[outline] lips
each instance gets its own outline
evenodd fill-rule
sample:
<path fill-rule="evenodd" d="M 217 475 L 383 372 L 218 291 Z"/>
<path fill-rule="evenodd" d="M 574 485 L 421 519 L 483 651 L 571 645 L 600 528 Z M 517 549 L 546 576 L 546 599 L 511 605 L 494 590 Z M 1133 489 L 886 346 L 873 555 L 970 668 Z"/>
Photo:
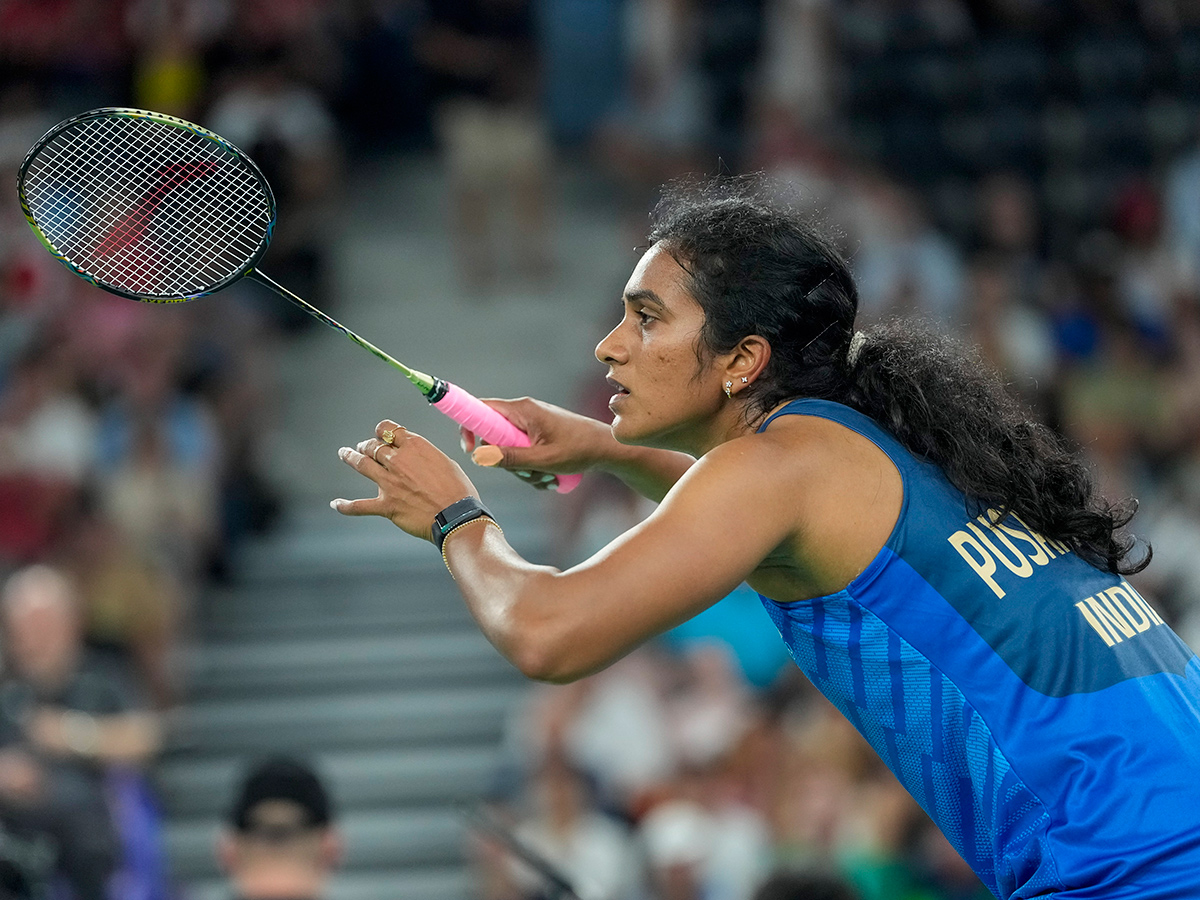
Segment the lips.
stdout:
<path fill-rule="evenodd" d="M 615 411 L 615 406 L 621 402 L 625 397 L 629 396 L 629 390 L 623 385 L 611 377 L 607 377 L 607 382 L 616 391 L 609 400 L 609 408 Z"/>

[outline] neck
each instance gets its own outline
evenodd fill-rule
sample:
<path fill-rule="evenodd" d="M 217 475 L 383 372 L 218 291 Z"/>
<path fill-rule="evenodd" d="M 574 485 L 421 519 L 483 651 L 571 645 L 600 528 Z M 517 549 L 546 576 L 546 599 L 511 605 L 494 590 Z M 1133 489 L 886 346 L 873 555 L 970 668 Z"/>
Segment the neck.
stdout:
<path fill-rule="evenodd" d="M 324 877 L 315 870 L 282 865 L 276 866 L 263 864 L 239 873 L 234 880 L 239 897 L 249 900 L 306 900 L 320 897 L 324 887 Z"/>
<path fill-rule="evenodd" d="M 750 413 L 745 404 L 732 399 L 719 414 L 710 435 L 696 448 L 700 451 L 691 453 L 697 458 L 715 447 L 727 442 L 755 432 L 775 410 L 759 413 Z M 780 404 L 776 409 L 780 408 L 785 404 Z"/>

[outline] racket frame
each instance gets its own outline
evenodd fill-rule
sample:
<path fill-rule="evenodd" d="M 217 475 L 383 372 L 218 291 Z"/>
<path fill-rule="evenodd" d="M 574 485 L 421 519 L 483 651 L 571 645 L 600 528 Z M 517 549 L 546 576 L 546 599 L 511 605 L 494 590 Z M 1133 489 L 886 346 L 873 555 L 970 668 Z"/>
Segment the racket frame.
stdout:
<path fill-rule="evenodd" d="M 254 271 L 269 247 L 277 219 L 276 199 L 269 183 L 257 165 L 245 152 L 218 134 L 186 120 L 158 112 L 122 107 L 102 107 L 76 115 L 57 123 L 37 141 L 26 155 L 18 171 L 17 184 L 20 206 L 32 231 L 48 252 L 75 275 L 109 293 L 143 302 L 162 303 L 186 302 L 221 290 Z M 256 180 L 264 193 L 268 206 L 268 220 L 261 240 L 244 264 L 203 291 L 185 295 L 170 295 L 135 293 L 102 282 L 75 265 L 58 249 L 37 223 L 30 206 L 26 192 L 26 173 L 44 147 L 64 132 L 90 121 L 108 118 L 122 118 L 147 120 L 186 131 L 211 142 L 223 152 L 235 158 Z"/>

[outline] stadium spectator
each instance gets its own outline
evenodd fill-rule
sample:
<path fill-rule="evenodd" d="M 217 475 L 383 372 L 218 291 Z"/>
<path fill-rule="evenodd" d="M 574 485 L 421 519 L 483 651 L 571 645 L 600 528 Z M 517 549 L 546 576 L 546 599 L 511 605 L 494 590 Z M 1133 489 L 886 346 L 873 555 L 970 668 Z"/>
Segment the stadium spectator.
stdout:
<path fill-rule="evenodd" d="M 188 614 L 181 591 L 168 572 L 141 556 L 116 524 L 85 495 L 83 502 L 76 506 L 66 542 L 64 560 L 80 589 L 85 641 L 90 648 L 115 659 L 137 678 L 155 707 L 164 710 L 176 704 L 182 692 L 177 664 L 180 631 Z"/>
<path fill-rule="evenodd" d="M 516 837 L 557 868 L 574 886 L 577 893 L 585 900 L 620 900 L 637 897 L 642 877 L 640 860 L 632 836 L 626 827 L 616 819 L 599 811 L 591 798 L 591 787 L 585 774 L 571 766 L 560 752 L 546 759 L 535 775 L 529 790 L 529 807 L 516 828 Z M 512 876 L 526 897 L 536 897 L 540 881 L 517 864 Z"/>
<path fill-rule="evenodd" d="M 27 346 L 11 372 L 6 391 L 0 395 L 0 557 L 14 564 L 36 561 L 53 549 L 86 480 L 93 475 L 95 460 L 96 415 L 78 392 L 76 363 L 59 340 L 46 339 Z M 46 453 L 46 447 L 63 444 L 55 453 Z M 67 443 L 60 439 L 67 433 L 74 437 Z"/>
<path fill-rule="evenodd" d="M 58 570 L 38 564 L 18 571 L 6 581 L 0 601 L 0 620 L 3 626 L 5 671 L 0 686 L 0 821 L 21 835 L 42 835 L 52 840 L 58 868 L 80 900 L 108 900 L 107 884 L 120 859 L 120 842 L 106 797 L 105 778 L 109 766 L 139 767 L 152 759 L 160 745 L 160 725 L 121 670 L 84 651 L 77 594 L 71 582 Z"/>
<path fill-rule="evenodd" d="M 271 243 L 271 262 L 273 275 L 316 306 L 327 308 L 327 255 L 330 205 L 341 173 L 342 148 L 337 126 L 322 95 L 293 74 L 293 59 L 286 44 L 271 44 L 257 49 L 252 57 L 234 62 L 206 116 L 206 124 L 245 151 L 260 167 L 285 215 L 280 215 Z M 296 307 L 255 291 L 236 289 L 243 300 L 265 311 L 264 316 L 290 329 L 311 324 L 310 317 Z"/>
<path fill-rule="evenodd" d="M 418 40 L 418 54 L 431 74 L 438 99 L 435 126 L 450 184 L 455 239 L 465 282 L 471 290 L 490 290 L 500 272 L 502 252 L 495 245 L 508 230 L 498 224 L 500 216 L 510 215 L 518 237 L 512 246 L 522 275 L 535 281 L 547 277 L 555 264 L 548 224 L 553 157 L 547 124 L 540 106 L 540 72 L 532 4 L 527 0 L 462 0 L 432 4 L 423 34 Z"/>
<path fill-rule="evenodd" d="M 342 856 L 342 841 L 334 823 L 334 812 L 330 797 L 319 776 L 306 764 L 284 756 L 257 763 L 245 776 L 229 813 L 228 826 L 218 840 L 217 857 L 237 900 L 320 900 L 326 896 L 329 881 Z"/>

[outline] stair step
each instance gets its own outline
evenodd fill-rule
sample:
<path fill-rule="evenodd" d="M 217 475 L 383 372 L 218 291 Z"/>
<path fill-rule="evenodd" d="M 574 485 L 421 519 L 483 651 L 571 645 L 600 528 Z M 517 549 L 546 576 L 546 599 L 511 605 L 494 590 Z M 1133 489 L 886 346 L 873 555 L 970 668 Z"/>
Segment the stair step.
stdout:
<path fill-rule="evenodd" d="M 337 873 L 331 882 L 328 894 L 328 900 L 441 900 L 471 900 L 478 896 L 478 884 L 469 869 L 464 865 L 451 866 L 365 869 Z M 223 879 L 211 878 L 189 883 L 188 900 L 230 900 L 229 884 Z"/>
<path fill-rule="evenodd" d="M 350 637 L 308 636 L 269 642 L 242 640 L 208 644 L 192 652 L 187 664 L 192 695 L 196 700 L 270 694 L 277 697 L 318 692 L 341 692 L 354 687 L 369 689 L 454 685 L 463 683 L 484 684 L 508 681 L 517 682 L 521 675 L 475 629 L 414 635 L 401 633 L 381 634 L 376 630 L 374 634 Z"/>
<path fill-rule="evenodd" d="M 507 685 L 486 684 L 471 688 L 457 688 L 363 692 L 307 698 L 275 698 L 229 701 L 199 701 L 186 707 L 171 724 L 171 746 L 184 752 L 201 748 L 210 753 L 265 753 L 286 748 L 290 752 L 303 753 L 376 744 L 407 746 L 456 740 L 474 742 L 499 738 L 505 718 L 528 690 L 522 681 Z"/>

